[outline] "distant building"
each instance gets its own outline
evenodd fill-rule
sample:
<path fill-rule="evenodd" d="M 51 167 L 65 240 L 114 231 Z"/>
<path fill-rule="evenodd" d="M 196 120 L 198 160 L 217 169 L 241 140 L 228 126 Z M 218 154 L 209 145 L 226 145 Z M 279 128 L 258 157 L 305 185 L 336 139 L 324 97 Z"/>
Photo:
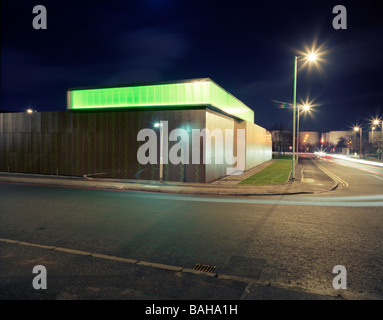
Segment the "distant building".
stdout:
<path fill-rule="evenodd" d="M 329 131 L 331 132 L 322 133 L 321 142 L 321 144 L 333 144 L 334 146 L 338 143 L 340 138 L 343 137 L 344 137 L 349 140 L 350 140 L 350 137 L 355 134 L 353 131 Z"/>
<path fill-rule="evenodd" d="M 303 152 L 310 146 L 315 146 L 319 145 L 320 141 L 320 136 L 319 132 L 309 131 L 302 131 L 300 132 L 299 133 L 299 145 L 298 143 L 299 152 Z"/>
<path fill-rule="evenodd" d="M 368 134 L 369 134 L 368 140 L 369 142 L 373 142 L 382 141 L 383 136 L 383 132 L 379 130 L 372 130 L 374 131 L 370 130 Z"/>

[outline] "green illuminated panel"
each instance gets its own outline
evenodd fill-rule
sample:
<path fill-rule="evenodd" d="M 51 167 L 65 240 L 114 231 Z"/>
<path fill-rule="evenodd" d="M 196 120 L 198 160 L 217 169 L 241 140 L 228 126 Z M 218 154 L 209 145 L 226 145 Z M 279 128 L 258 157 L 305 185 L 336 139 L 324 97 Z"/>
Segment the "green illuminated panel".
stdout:
<path fill-rule="evenodd" d="M 210 80 L 202 81 L 136 86 L 116 87 L 112 88 L 78 89 L 68 91 L 68 109 L 99 109 L 103 108 L 156 107 L 186 106 L 201 105 L 210 105 L 227 113 L 247 121 L 254 122 L 254 112 L 244 104 L 233 96 Z"/>

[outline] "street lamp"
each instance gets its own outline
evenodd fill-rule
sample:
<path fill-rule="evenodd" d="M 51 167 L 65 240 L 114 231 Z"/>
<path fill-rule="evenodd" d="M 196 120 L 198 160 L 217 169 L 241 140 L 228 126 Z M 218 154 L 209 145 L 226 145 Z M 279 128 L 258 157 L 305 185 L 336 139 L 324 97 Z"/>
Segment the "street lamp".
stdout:
<path fill-rule="evenodd" d="M 155 128 L 160 128 L 160 169 L 159 178 L 160 182 L 163 182 L 163 130 L 163 121 L 159 121 L 161 122 L 156 122 L 154 125 Z"/>
<path fill-rule="evenodd" d="M 355 126 L 354 129 L 355 132 L 360 132 L 360 153 L 359 158 L 361 158 L 362 154 L 362 128 L 358 126 Z"/>
<path fill-rule="evenodd" d="M 375 128 L 380 125 L 381 125 L 382 139 L 383 137 L 383 120 L 379 119 L 375 119 L 371 120 L 371 121 L 374 129 L 375 126 Z M 372 140 L 373 138 L 373 130 L 372 132 Z"/>
<path fill-rule="evenodd" d="M 309 61 L 313 62 L 317 60 L 317 54 L 313 52 L 310 52 L 307 56 L 308 61 Z"/>
<path fill-rule="evenodd" d="M 306 53 L 302 56 L 299 56 L 295 55 L 294 64 L 294 84 L 293 105 L 293 147 L 292 168 L 292 179 L 295 179 L 295 159 L 296 145 L 295 147 L 296 141 L 295 143 L 296 137 L 296 112 L 297 108 L 296 104 L 296 100 L 297 78 L 297 69 L 298 59 L 303 58 L 304 58 L 309 62 L 314 62 L 318 59 L 318 55 L 317 51 L 311 50 L 310 52 Z"/>
<path fill-rule="evenodd" d="M 300 115 L 302 111 L 306 112 L 310 110 L 311 106 L 309 104 L 305 104 L 301 106 L 299 106 L 297 112 L 298 110 L 297 125 L 297 164 L 299 161 L 299 140 L 300 136 L 299 129 L 299 123 Z M 301 108 L 301 112 L 300 110 Z"/>

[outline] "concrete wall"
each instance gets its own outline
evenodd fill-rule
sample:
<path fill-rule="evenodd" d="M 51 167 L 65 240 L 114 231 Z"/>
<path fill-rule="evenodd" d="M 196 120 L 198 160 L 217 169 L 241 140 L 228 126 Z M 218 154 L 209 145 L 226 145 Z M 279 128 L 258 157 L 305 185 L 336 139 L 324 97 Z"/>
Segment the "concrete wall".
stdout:
<path fill-rule="evenodd" d="M 206 127 L 211 130 L 218 128 L 233 130 L 233 149 L 224 148 L 222 151 L 224 158 L 224 164 L 222 165 L 211 164 L 206 166 L 206 182 L 210 182 L 227 175 L 227 169 L 233 168 L 234 170 L 237 166 L 238 162 L 231 164 L 226 162 L 225 159 L 230 159 L 230 156 L 238 157 L 245 154 L 244 170 L 248 170 L 264 162 L 272 159 L 272 140 L 271 133 L 265 129 L 253 123 L 246 121 L 239 121 L 211 112 L 207 112 L 206 119 Z M 237 129 L 241 129 L 245 130 L 245 144 L 243 149 L 237 143 Z M 213 157 L 212 161 L 217 161 L 219 155 L 213 153 Z M 224 138 L 224 145 L 226 141 Z"/>
<path fill-rule="evenodd" d="M 251 168 L 264 162 L 272 159 L 272 140 L 271 133 L 265 129 L 255 124 L 246 121 L 241 124 L 241 128 L 246 128 L 246 170 Z"/>
<path fill-rule="evenodd" d="M 225 130 L 230 130 L 234 133 L 235 124 L 235 120 L 226 116 L 217 113 L 212 111 L 206 111 L 206 129 L 209 130 L 212 135 L 211 144 L 211 157 L 205 157 L 206 165 L 206 182 L 210 182 L 218 179 L 227 175 L 226 169 L 233 166 L 227 164 L 226 159 L 233 154 L 233 149 L 226 148 Z M 221 132 L 222 142 L 218 142 L 217 138 L 213 137 L 214 130 L 218 129 L 218 133 Z M 208 146 L 206 144 L 204 150 L 206 155 L 208 154 L 207 149 Z"/>

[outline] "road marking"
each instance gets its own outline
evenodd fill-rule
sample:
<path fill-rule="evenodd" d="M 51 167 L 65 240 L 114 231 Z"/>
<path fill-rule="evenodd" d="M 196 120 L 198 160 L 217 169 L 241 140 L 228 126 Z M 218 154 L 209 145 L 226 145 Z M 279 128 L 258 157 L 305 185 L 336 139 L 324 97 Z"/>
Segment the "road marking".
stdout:
<path fill-rule="evenodd" d="M 118 257 L 95 253 L 71 249 L 52 246 L 43 245 L 15 240 L 10 239 L 0 238 L 0 242 L 36 247 L 42 249 L 58 251 L 64 252 L 72 254 L 85 255 L 91 257 L 99 258 L 103 259 L 128 263 L 138 265 L 144 267 L 150 267 L 184 273 L 192 273 L 197 275 L 213 277 L 230 280 L 238 281 L 248 283 L 264 284 L 264 282 L 256 279 L 237 276 L 232 275 L 228 275 L 213 273 L 208 273 L 195 270 L 178 266 L 175 266 L 158 263 L 142 261 L 131 259 Z M 280 287 L 284 287 L 276 284 L 273 286 Z M 269 285 L 271 285 L 269 281 Z"/>
<path fill-rule="evenodd" d="M 383 175 L 383 173 L 379 172 L 378 172 L 357 166 L 347 163 L 343 163 L 341 162 L 328 159 L 322 158 L 323 160 L 335 163 L 339 165 L 346 166 L 346 167 L 350 167 L 364 171 L 369 172 L 375 174 Z M 337 160 L 339 160 L 338 158 Z M 364 165 L 366 165 L 365 163 Z"/>
<path fill-rule="evenodd" d="M 347 187 L 350 185 L 345 181 L 327 169 L 318 163 L 316 160 L 312 159 L 311 159 L 317 167 L 321 170 L 336 182 L 341 184 Z"/>
<path fill-rule="evenodd" d="M 380 180 L 383 180 L 383 178 L 373 175 L 372 176 Z"/>
<path fill-rule="evenodd" d="M 315 180 L 311 178 L 304 178 L 304 168 L 302 168 L 301 173 L 302 178 L 301 176 L 301 182 L 304 183 L 313 183 Z"/>
<path fill-rule="evenodd" d="M 324 207 L 328 206 L 333 207 L 383 207 L 383 195 L 373 196 L 367 198 L 356 196 L 343 197 L 339 199 L 335 197 L 324 197 L 292 196 L 289 195 L 289 200 L 282 200 L 279 195 L 277 199 L 275 196 L 268 196 L 269 199 L 256 199 L 245 197 L 229 197 L 221 198 L 208 196 L 186 195 L 149 193 L 147 194 L 135 194 L 133 198 L 145 198 L 149 197 L 153 199 L 157 199 L 159 201 L 179 201 L 202 202 L 221 203 L 242 204 L 253 205 L 251 204 L 273 205 L 314 206 L 320 206 Z"/>

